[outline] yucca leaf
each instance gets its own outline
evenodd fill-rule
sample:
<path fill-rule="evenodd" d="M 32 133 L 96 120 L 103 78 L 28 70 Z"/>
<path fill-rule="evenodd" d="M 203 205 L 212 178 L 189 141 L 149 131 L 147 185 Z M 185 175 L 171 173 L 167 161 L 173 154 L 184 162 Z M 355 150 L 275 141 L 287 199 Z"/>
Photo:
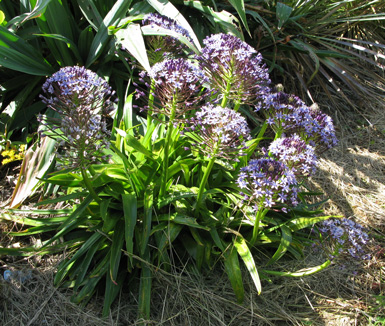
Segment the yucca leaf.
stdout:
<path fill-rule="evenodd" d="M 243 303 L 244 299 L 244 289 L 242 275 L 239 263 L 238 254 L 237 250 L 233 246 L 223 252 L 225 269 L 237 299 L 238 303 Z"/>
<path fill-rule="evenodd" d="M 258 294 L 260 294 L 262 290 L 262 288 L 257 268 L 256 267 L 253 257 L 247 244 L 244 238 L 240 236 L 237 236 L 234 241 L 234 245 L 245 264 L 252 278 L 257 290 Z"/>

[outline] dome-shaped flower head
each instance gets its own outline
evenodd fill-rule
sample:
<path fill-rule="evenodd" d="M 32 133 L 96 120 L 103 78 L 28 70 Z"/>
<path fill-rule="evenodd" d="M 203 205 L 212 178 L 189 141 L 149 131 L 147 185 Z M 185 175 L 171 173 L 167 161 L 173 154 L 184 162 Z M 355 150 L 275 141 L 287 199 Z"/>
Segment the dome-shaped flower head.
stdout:
<path fill-rule="evenodd" d="M 187 46 L 179 41 L 178 39 L 172 36 L 147 36 L 146 39 L 151 51 L 148 53 L 151 64 L 162 61 L 166 57 L 170 58 L 177 57 L 185 53 Z M 184 37 L 193 44 L 193 41 L 189 34 L 187 30 L 181 26 L 174 20 L 168 17 L 161 15 L 157 13 L 150 13 L 145 15 L 142 21 L 142 26 L 160 27 L 171 31 L 179 34 Z"/>
<path fill-rule="evenodd" d="M 295 207 L 298 203 L 297 199 L 298 187 L 296 178 L 292 170 L 287 167 L 283 162 L 270 158 L 251 159 L 247 166 L 242 168 L 241 169 L 237 182 L 238 186 L 245 192 L 244 200 L 250 203 L 253 203 L 256 211 L 262 208 L 280 207 L 285 212 L 287 207 Z"/>
<path fill-rule="evenodd" d="M 277 132 L 282 132 L 288 135 L 296 133 L 305 141 L 315 147 L 317 152 L 321 152 L 336 145 L 337 140 L 332 120 L 329 116 L 323 113 L 314 105 L 310 107 L 305 104 L 299 97 L 279 91 L 277 92 L 264 95 L 259 103 L 255 106 L 256 111 L 260 111 L 266 116 L 268 124 Z"/>
<path fill-rule="evenodd" d="M 213 156 L 236 160 L 237 157 L 244 155 L 245 141 L 251 138 L 246 119 L 240 114 L 229 108 L 224 108 L 210 104 L 206 104 L 197 112 L 195 117 L 190 120 L 191 128 L 198 137 L 201 137 L 202 141 L 194 146 L 205 154 L 211 157 Z"/>
<path fill-rule="evenodd" d="M 316 170 L 317 160 L 314 147 L 308 144 L 300 137 L 296 134 L 294 134 L 289 137 L 285 137 L 279 138 L 273 141 L 269 146 L 268 150 L 277 160 L 281 161 L 289 167 L 298 176 L 309 176 L 314 174 Z"/>
<path fill-rule="evenodd" d="M 202 100 L 205 94 L 200 93 L 206 80 L 202 71 L 187 60 L 181 58 L 165 60 L 154 65 L 148 74 L 144 73 L 142 77 L 149 76 L 155 83 L 152 93 L 155 99 L 155 103 L 152 109 L 155 113 L 159 113 L 164 114 L 169 117 L 172 121 L 177 120 L 182 120 L 186 118 L 186 113 L 196 107 Z M 139 97 L 145 95 L 144 91 L 137 90 Z"/>
<path fill-rule="evenodd" d="M 205 72 L 210 82 L 211 88 L 218 90 L 220 94 L 228 99 L 240 104 L 252 104 L 262 95 L 269 91 L 268 85 L 270 81 L 267 67 L 262 62 L 262 55 L 253 48 L 235 36 L 221 33 L 213 35 L 203 40 L 204 46 L 200 54 L 197 58 L 201 67 Z"/>
<path fill-rule="evenodd" d="M 62 161 L 63 163 L 73 167 L 81 165 L 86 166 L 92 163 L 96 163 L 107 158 L 103 153 L 103 149 L 109 147 L 109 143 L 107 139 L 109 135 L 106 124 L 105 117 L 111 110 L 113 105 L 110 99 L 113 94 L 108 83 L 101 78 L 95 73 L 83 67 L 73 66 L 75 67 L 64 67 L 47 79 L 42 88 L 46 96 L 41 96 L 44 103 L 59 114 L 59 118 L 46 119 L 46 125 L 60 141 L 60 145 L 64 147 Z M 40 117 L 40 121 L 44 120 Z"/>

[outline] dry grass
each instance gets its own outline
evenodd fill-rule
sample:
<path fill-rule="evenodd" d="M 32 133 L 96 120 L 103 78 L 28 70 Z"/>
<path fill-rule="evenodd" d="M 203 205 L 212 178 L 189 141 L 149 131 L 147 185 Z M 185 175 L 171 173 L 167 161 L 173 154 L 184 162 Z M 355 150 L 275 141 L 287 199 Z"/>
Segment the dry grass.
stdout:
<path fill-rule="evenodd" d="M 199 275 L 192 270 L 175 270 L 168 274 L 156 271 L 153 291 L 151 320 L 143 323 L 149 325 L 185 326 L 206 325 L 220 326 L 241 325 L 339 325 L 369 325 L 369 317 L 380 317 L 385 315 L 385 304 L 376 302 L 376 298 L 385 299 L 385 193 L 385 111 L 382 107 L 369 111 L 367 116 L 359 117 L 363 121 L 351 120 L 344 114 L 344 121 L 339 111 L 333 117 L 337 125 L 340 142 L 339 146 L 326 153 L 321 160 L 318 175 L 313 178 L 310 187 L 321 190 L 331 198 L 325 207 L 327 213 L 351 218 L 367 226 L 374 239 L 368 248 L 372 254 L 370 261 L 355 261 L 346 257 L 319 274 L 302 278 L 275 278 L 263 281 L 263 294 L 258 296 L 246 272 L 244 276 L 247 297 L 243 305 L 237 304 L 229 282 L 220 266 L 204 275 Z M 18 259 L 4 257 L 0 262 L 2 269 L 33 269 L 33 278 L 24 284 L 0 282 L 0 323 L 4 326 L 31 325 L 138 325 L 142 322 L 136 319 L 137 303 L 137 286 L 135 282 L 122 292 L 113 306 L 111 314 L 107 319 L 100 319 L 103 298 L 101 294 L 92 299 L 86 307 L 80 308 L 70 302 L 71 292 L 53 288 L 52 283 L 55 267 L 61 257 Z M 304 261 L 281 260 L 277 269 L 292 271 L 322 263 L 326 259 L 321 252 L 308 248 Z M 6 235 L 11 225 L 2 225 L 2 245 L 11 245 L 15 242 Z M 8 198 L 10 183 L 0 188 L 3 201 Z M 12 182 L 11 178 L 2 178 L 3 182 Z"/>

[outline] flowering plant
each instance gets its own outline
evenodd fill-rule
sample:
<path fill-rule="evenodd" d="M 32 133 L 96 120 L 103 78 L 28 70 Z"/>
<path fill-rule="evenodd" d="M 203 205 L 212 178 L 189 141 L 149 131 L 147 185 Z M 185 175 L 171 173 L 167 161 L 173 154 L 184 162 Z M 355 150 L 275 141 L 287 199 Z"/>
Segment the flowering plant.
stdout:
<path fill-rule="evenodd" d="M 139 296 L 139 313 L 147 319 L 150 313 L 151 280 L 155 269 L 171 269 L 171 252 L 176 250 L 181 263 L 194 262 L 198 270 L 213 267 L 218 259 L 222 259 L 238 301 L 242 303 L 244 296 L 239 256 L 244 262 L 260 294 L 262 287 L 259 274 L 280 274 L 265 268 L 289 252 L 295 257 L 302 256 L 301 241 L 307 241 L 301 232 L 313 224 L 329 218 L 307 208 L 301 186 L 316 167 L 316 154 L 334 145 L 336 140 L 330 117 L 305 105 L 299 98 L 273 90 L 262 56 L 236 36 L 218 33 L 206 38 L 202 50 L 193 56 L 181 50 L 168 35 L 161 43 L 161 38 L 155 40 L 178 52 L 176 56 L 165 55 L 162 61 L 153 64 L 149 70 L 136 72 L 135 91 L 126 98 L 119 98 L 124 102 L 121 112 L 113 112 L 112 91 L 106 82 L 90 71 L 81 67 L 66 67 L 54 74 L 43 86 L 43 101 L 58 114 L 53 118 L 40 118 L 47 129 L 44 134 L 58 140 L 60 169 L 45 179 L 46 183 L 61 186 L 62 194 L 39 203 L 43 205 L 65 202 L 71 204 L 72 209 L 49 211 L 59 216 L 49 219 L 23 219 L 23 223 L 32 226 L 22 234 L 56 230 L 56 234 L 44 243 L 45 250 L 67 247 L 74 250 L 58 268 L 55 283 L 75 287 L 74 302 L 87 302 L 101 281 L 105 280 L 105 302 L 103 311 L 106 316 L 114 299 L 126 279 L 140 273 Z M 159 15 L 145 17 L 144 24 L 157 24 L 189 37 L 185 32 Z M 256 247 L 270 255 L 270 260 L 254 262 L 253 252 Z M 152 38 L 146 41 L 150 51 L 159 51 Z M 326 267 L 330 261 L 305 272 L 313 273 Z M 252 127 L 250 116 L 257 116 L 261 123 Z M 105 116 L 112 115 L 112 134 Z M 64 236 L 64 243 L 57 243 Z"/>

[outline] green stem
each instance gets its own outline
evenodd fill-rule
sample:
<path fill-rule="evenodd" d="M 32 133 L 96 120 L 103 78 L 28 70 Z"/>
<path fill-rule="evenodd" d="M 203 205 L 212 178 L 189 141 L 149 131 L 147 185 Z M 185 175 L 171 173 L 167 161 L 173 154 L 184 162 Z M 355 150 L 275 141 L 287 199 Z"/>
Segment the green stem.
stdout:
<path fill-rule="evenodd" d="M 240 108 L 241 102 L 238 100 L 237 100 L 234 107 L 234 111 L 237 112 L 238 112 L 239 108 Z"/>
<path fill-rule="evenodd" d="M 155 90 L 155 80 L 151 80 L 151 83 L 149 97 L 148 102 L 149 108 L 147 112 L 147 129 L 148 129 L 151 123 L 152 119 L 153 108 L 154 102 L 154 96 L 153 94 Z"/>
<path fill-rule="evenodd" d="M 99 203 L 102 201 L 96 193 L 88 176 L 87 173 L 86 169 L 82 166 L 80 166 L 80 170 L 83 178 L 83 181 L 86 187 L 91 195 L 97 203 Z"/>
<path fill-rule="evenodd" d="M 164 149 L 163 164 L 162 177 L 159 195 L 159 197 L 162 197 L 165 193 L 166 185 L 168 180 L 169 152 L 169 151 L 171 136 L 173 129 L 173 121 L 175 117 L 176 111 L 176 102 L 177 101 L 173 100 L 170 118 L 168 123 L 165 142 Z M 176 96 L 174 96 L 175 100 Z"/>
<path fill-rule="evenodd" d="M 261 222 L 268 211 L 268 209 L 262 209 L 262 207 L 259 207 L 259 209 L 255 218 L 255 221 L 253 230 L 252 237 L 250 241 L 250 246 L 253 246 L 258 238 L 260 226 L 260 222 Z"/>
<path fill-rule="evenodd" d="M 223 98 L 221 103 L 221 107 L 226 107 L 228 99 L 228 95 L 230 94 L 231 87 L 232 85 L 230 81 L 228 81 L 226 87 L 226 89 L 223 95 Z"/>
<path fill-rule="evenodd" d="M 210 160 L 207 166 L 200 184 L 197 197 L 196 208 L 196 213 L 200 212 L 199 211 L 199 208 L 201 204 L 204 190 L 206 186 L 208 179 L 209 176 L 214 165 L 214 164 L 216 157 L 217 151 L 218 153 L 219 144 L 218 144 L 214 152 L 214 154 Z"/>

